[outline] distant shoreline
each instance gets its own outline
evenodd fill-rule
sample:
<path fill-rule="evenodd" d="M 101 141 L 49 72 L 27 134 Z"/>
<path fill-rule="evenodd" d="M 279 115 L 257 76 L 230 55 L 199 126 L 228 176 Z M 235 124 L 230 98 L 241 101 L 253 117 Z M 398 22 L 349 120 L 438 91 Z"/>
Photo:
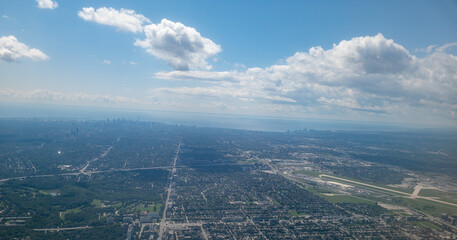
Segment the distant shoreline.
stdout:
<path fill-rule="evenodd" d="M 14 103 L 0 103 L 0 118 L 5 119 L 29 119 L 33 118 L 46 119 L 79 120 L 95 120 L 118 119 L 147 121 L 192 126 L 224 128 L 246 130 L 265 131 L 282 132 L 308 129 L 321 130 L 362 131 L 388 131 L 430 129 L 453 129 L 457 130 L 457 127 L 410 124 L 392 123 L 359 121 L 324 119 L 320 119 L 272 116 L 258 116 L 212 113 L 184 112 L 177 112 L 154 110 L 141 110 L 94 107 L 69 106 L 57 105 Z"/>

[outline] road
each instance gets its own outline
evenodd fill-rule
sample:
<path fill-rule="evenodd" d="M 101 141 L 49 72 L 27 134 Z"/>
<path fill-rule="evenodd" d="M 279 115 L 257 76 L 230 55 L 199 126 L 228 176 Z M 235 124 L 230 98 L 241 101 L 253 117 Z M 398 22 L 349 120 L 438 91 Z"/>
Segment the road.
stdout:
<path fill-rule="evenodd" d="M 166 215 L 169 203 L 170 196 L 172 191 L 174 174 L 176 173 L 176 164 L 178 157 L 182 140 L 179 141 L 179 142 L 175 156 L 173 160 L 172 166 L 172 170 L 169 179 L 169 185 L 167 191 L 168 191 L 166 201 L 164 206 L 164 210 L 162 218 L 160 224 L 160 228 L 159 233 L 158 240 L 161 240 L 165 231 L 166 227 Z"/>
<path fill-rule="evenodd" d="M 86 172 L 86 169 L 89 167 L 90 163 L 94 162 L 106 156 L 111 149 L 112 149 L 114 145 L 113 145 L 109 147 L 104 153 L 100 155 L 101 156 L 88 161 L 84 167 L 79 171 L 80 173 L 85 175 L 89 175 L 90 174 Z M 117 141 L 119 141 L 120 138 L 119 137 Z"/>
<path fill-rule="evenodd" d="M 87 226 L 83 226 L 85 227 L 76 227 L 60 228 L 53 228 L 37 229 L 32 229 L 35 231 L 63 231 L 76 230 L 92 228 L 93 227 Z"/>
<path fill-rule="evenodd" d="M 87 171 L 83 172 L 87 175 L 102 173 L 121 172 L 125 172 L 143 170 L 164 169 L 168 169 L 173 168 L 170 166 L 163 166 L 159 167 L 146 167 L 140 168 L 120 169 L 99 170 Z M 16 177 L 1 179 L 0 178 L 0 182 L 4 182 L 12 180 L 17 180 L 29 178 L 53 177 L 58 176 L 76 176 L 82 174 L 80 173 L 82 172 L 79 171 L 75 172 L 63 173 L 53 174 L 33 175 Z M 176 168 L 181 168 L 178 166 L 176 166 Z"/>
<path fill-rule="evenodd" d="M 187 166 L 160 166 L 156 167 L 149 167 L 135 168 L 123 169 L 125 168 L 119 169 L 99 170 L 85 171 L 84 173 L 87 175 L 102 173 L 121 172 L 126 172 L 133 171 L 144 170 L 163 169 L 184 168 Z M 4 182 L 12 180 L 17 180 L 29 178 L 53 177 L 58 176 L 76 176 L 81 174 L 83 174 L 79 171 L 75 172 L 72 172 L 53 174 L 31 175 L 15 177 L 0 179 L 0 182 Z M 235 164 L 209 164 L 205 165 L 194 165 L 195 167 L 202 166 L 215 166 L 222 165 L 226 166 L 227 165 L 237 165 Z"/>

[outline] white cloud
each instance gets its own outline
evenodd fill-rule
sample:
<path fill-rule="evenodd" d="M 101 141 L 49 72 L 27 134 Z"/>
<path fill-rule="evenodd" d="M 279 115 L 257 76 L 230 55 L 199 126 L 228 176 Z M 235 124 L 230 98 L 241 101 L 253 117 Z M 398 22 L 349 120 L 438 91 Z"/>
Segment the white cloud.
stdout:
<path fill-rule="evenodd" d="M 388 74 L 399 73 L 410 67 L 413 58 L 405 48 L 390 39 L 386 39 L 381 33 L 375 36 L 357 37 L 347 41 L 343 40 L 338 45 L 334 45 L 332 50 L 324 51 L 320 48 L 312 48 L 309 53 L 314 55 L 315 58 L 326 61 L 331 60 L 335 61 L 342 67 L 347 67 L 354 71 L 362 71 L 368 74 L 375 73 Z"/>
<path fill-rule="evenodd" d="M 170 88 L 160 88 L 150 91 L 155 94 L 158 93 L 170 93 L 174 94 L 204 97 L 218 99 L 227 97 L 237 99 L 244 101 L 253 101 L 256 99 L 262 99 L 266 100 L 283 102 L 294 103 L 295 100 L 286 97 L 276 96 L 272 96 L 263 92 L 258 90 L 254 91 L 247 89 L 236 88 L 229 86 L 215 86 L 211 87 L 196 87 L 188 88 L 190 87 Z"/>
<path fill-rule="evenodd" d="M 9 62 L 14 62 L 18 61 L 22 58 L 29 58 L 36 61 L 41 60 L 45 60 L 49 58 L 48 56 L 39 50 L 34 48 L 30 48 L 25 44 L 18 41 L 15 36 L 9 35 L 11 36 L 6 36 L 0 37 L 0 59 Z"/>
<path fill-rule="evenodd" d="M 42 9 L 54 9 L 58 7 L 58 3 L 56 1 L 50 0 L 36 0 L 37 4 L 38 2 L 38 7 Z"/>
<path fill-rule="evenodd" d="M 128 62 L 132 65 L 137 65 L 139 63 L 132 61 Z"/>
<path fill-rule="evenodd" d="M 2 18 L 6 19 L 10 19 L 10 17 L 6 15 L 2 15 Z"/>
<path fill-rule="evenodd" d="M 102 7 L 95 10 L 92 6 L 78 11 L 78 16 L 87 21 L 91 21 L 106 25 L 117 27 L 116 29 L 135 33 L 144 32 L 145 36 L 143 40 L 137 39 L 133 45 L 144 48 L 146 52 L 158 58 L 166 61 L 173 68 L 180 71 L 194 69 L 210 70 L 211 66 L 206 59 L 210 58 L 214 61 L 218 61 L 215 55 L 222 51 L 221 47 L 208 38 L 202 37 L 198 31 L 179 22 L 174 22 L 166 19 L 162 19 L 161 23 L 145 25 L 151 21 L 141 14 L 137 14 L 134 10 L 123 9 L 117 10 L 113 8 Z"/>
<path fill-rule="evenodd" d="M 111 64 L 111 61 L 109 60 L 103 60 L 102 62 L 105 64 Z"/>
<path fill-rule="evenodd" d="M 141 14 L 137 14 L 134 10 L 123 9 L 117 10 L 113 8 L 109 8 L 103 7 L 96 10 L 91 7 L 83 8 L 82 11 L 78 11 L 78 16 L 83 19 L 87 21 L 91 21 L 110 26 L 114 26 L 119 30 L 131 32 L 136 33 L 143 31 L 143 24 L 150 23 L 150 20 Z"/>
<path fill-rule="evenodd" d="M 190 80 L 211 81 L 239 81 L 238 79 L 241 77 L 239 73 L 235 71 L 214 72 L 202 71 L 172 71 L 170 72 L 159 72 L 154 74 L 155 79 L 156 78 L 170 80 Z"/>
<path fill-rule="evenodd" d="M 235 99 L 255 102 L 259 106 L 265 105 L 283 106 L 292 104 L 303 111 L 320 114 L 324 112 L 331 113 L 342 111 L 369 112 L 369 114 L 387 114 L 391 116 L 411 116 L 432 110 L 437 115 L 442 115 L 456 119 L 457 99 L 457 56 L 443 52 L 446 48 L 453 47 L 454 43 L 435 48 L 435 51 L 422 58 L 412 55 L 402 46 L 390 39 L 386 39 L 381 33 L 375 36 L 358 37 L 335 44 L 331 49 L 325 50 L 320 47 L 313 47 L 307 52 L 298 52 L 285 60 L 285 64 L 272 66 L 265 68 L 251 68 L 241 71 L 214 72 L 210 71 L 193 71 L 183 72 L 177 71 L 156 73 L 154 77 L 159 79 L 192 81 L 192 86 L 186 87 L 156 89 L 155 93 L 168 94 L 172 96 L 194 96 L 195 99 L 206 98 L 210 100 L 229 103 Z"/>
<path fill-rule="evenodd" d="M 457 47 L 457 42 L 451 42 L 453 43 L 444 44 L 444 45 L 437 48 L 436 51 L 439 52 L 444 52 L 449 48 L 453 47 Z"/>
<path fill-rule="evenodd" d="M 433 52 L 436 47 L 438 47 L 438 45 L 430 45 L 425 48 L 420 48 L 414 50 L 417 52 L 429 53 Z"/>
<path fill-rule="evenodd" d="M 206 60 L 209 57 L 213 56 L 222 51 L 221 47 L 209 39 L 201 36 L 194 28 L 188 27 L 179 22 L 174 22 L 164 19 L 158 24 L 151 24 L 144 27 L 144 31 L 146 36 L 145 40 L 136 40 L 135 45 L 145 48 L 148 53 L 166 61 L 171 66 L 177 70 L 202 69 L 209 70 L 211 67 Z"/>

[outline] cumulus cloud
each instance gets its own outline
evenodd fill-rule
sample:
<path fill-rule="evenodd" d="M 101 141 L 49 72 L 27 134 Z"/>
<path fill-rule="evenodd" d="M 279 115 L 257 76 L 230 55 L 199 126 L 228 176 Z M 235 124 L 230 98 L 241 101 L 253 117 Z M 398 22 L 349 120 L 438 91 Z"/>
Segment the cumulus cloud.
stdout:
<path fill-rule="evenodd" d="M 143 32 L 146 38 L 136 40 L 134 45 L 144 48 L 147 53 L 165 61 L 176 70 L 184 71 L 197 69 L 210 70 L 211 66 L 206 59 L 213 57 L 213 61 L 218 61 L 214 56 L 222 51 L 221 47 L 208 38 L 202 37 L 200 33 L 194 28 L 186 26 L 179 22 L 175 22 L 165 19 L 157 24 L 150 24 L 150 20 L 141 14 L 137 14 L 134 10 L 123 9 L 117 10 L 113 8 L 102 7 L 95 10 L 92 6 L 78 11 L 78 16 L 87 21 L 92 21 L 97 23 L 116 27 L 120 30 L 136 33 Z"/>
<path fill-rule="evenodd" d="M 46 54 L 37 49 L 28 47 L 26 44 L 19 42 L 15 36 L 9 35 L 11 36 L 6 36 L 0 37 L 0 59 L 9 62 L 14 62 L 18 61 L 22 58 L 28 58 L 34 60 L 34 61 L 45 60 L 49 58 Z"/>
<path fill-rule="evenodd" d="M 123 9 L 117 10 L 113 8 L 109 8 L 103 7 L 96 10 L 91 7 L 83 8 L 82 11 L 78 11 L 78 16 L 83 19 L 87 21 L 92 21 L 101 24 L 115 27 L 119 30 L 136 33 L 143 32 L 143 25 L 146 23 L 150 23 L 150 20 L 141 14 L 137 14 L 134 10 Z"/>
<path fill-rule="evenodd" d="M 271 66 L 266 68 L 249 68 L 243 71 L 227 71 L 223 72 L 201 71 L 181 72 L 177 71 L 156 73 L 153 77 L 161 79 L 193 81 L 193 86 L 187 87 L 159 89 L 163 94 L 194 96 L 219 101 L 234 99 L 253 101 L 259 104 L 273 104 L 277 106 L 292 105 L 309 112 L 361 111 L 374 114 L 407 115 L 422 111 L 431 111 L 456 119 L 457 105 L 457 57 L 443 50 L 456 45 L 453 43 L 431 49 L 429 54 L 422 58 L 414 56 L 402 46 L 391 39 L 386 39 L 381 33 L 373 36 L 356 37 L 333 45 L 331 49 L 325 50 L 321 47 L 313 47 L 307 52 L 298 52 L 286 59 L 284 64 Z"/>
<path fill-rule="evenodd" d="M 50 0 L 36 0 L 37 4 L 38 2 L 38 7 L 42 9 L 54 9 L 58 7 L 58 3 L 56 1 Z"/>
<path fill-rule="evenodd" d="M 221 51 L 221 47 L 209 39 L 201 36 L 194 28 L 188 27 L 179 22 L 175 22 L 164 19 L 158 24 L 153 24 L 145 26 L 144 30 L 146 37 L 144 40 L 136 40 L 135 45 L 145 48 L 148 53 L 168 62 L 168 64 L 177 70 L 202 69 L 208 70 L 212 68 L 206 61 L 207 58 L 215 55 Z"/>
<path fill-rule="evenodd" d="M 388 74 L 400 73 L 410 67 L 413 60 L 413 58 L 404 47 L 396 43 L 391 39 L 387 39 L 380 33 L 375 36 L 357 37 L 347 41 L 343 40 L 338 45 L 334 45 L 333 49 L 324 52 L 322 48 L 309 50 L 316 56 L 333 59 L 344 67 L 348 67 L 353 69 L 362 71 L 369 74 L 373 73 Z M 325 53 L 323 57 L 318 55 Z"/>

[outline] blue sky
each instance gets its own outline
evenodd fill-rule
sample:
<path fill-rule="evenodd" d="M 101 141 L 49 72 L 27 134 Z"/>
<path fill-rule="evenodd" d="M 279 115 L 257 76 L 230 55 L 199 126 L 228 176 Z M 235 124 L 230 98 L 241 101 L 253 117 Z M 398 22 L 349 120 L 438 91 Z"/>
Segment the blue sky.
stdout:
<path fill-rule="evenodd" d="M 34 0 L 24 1 L 2 0 L 0 6 L 0 102 L 21 102 L 177 111 L 205 112 L 336 119 L 456 125 L 457 94 L 457 3 L 453 1 L 210 1 L 91 1 Z"/>

